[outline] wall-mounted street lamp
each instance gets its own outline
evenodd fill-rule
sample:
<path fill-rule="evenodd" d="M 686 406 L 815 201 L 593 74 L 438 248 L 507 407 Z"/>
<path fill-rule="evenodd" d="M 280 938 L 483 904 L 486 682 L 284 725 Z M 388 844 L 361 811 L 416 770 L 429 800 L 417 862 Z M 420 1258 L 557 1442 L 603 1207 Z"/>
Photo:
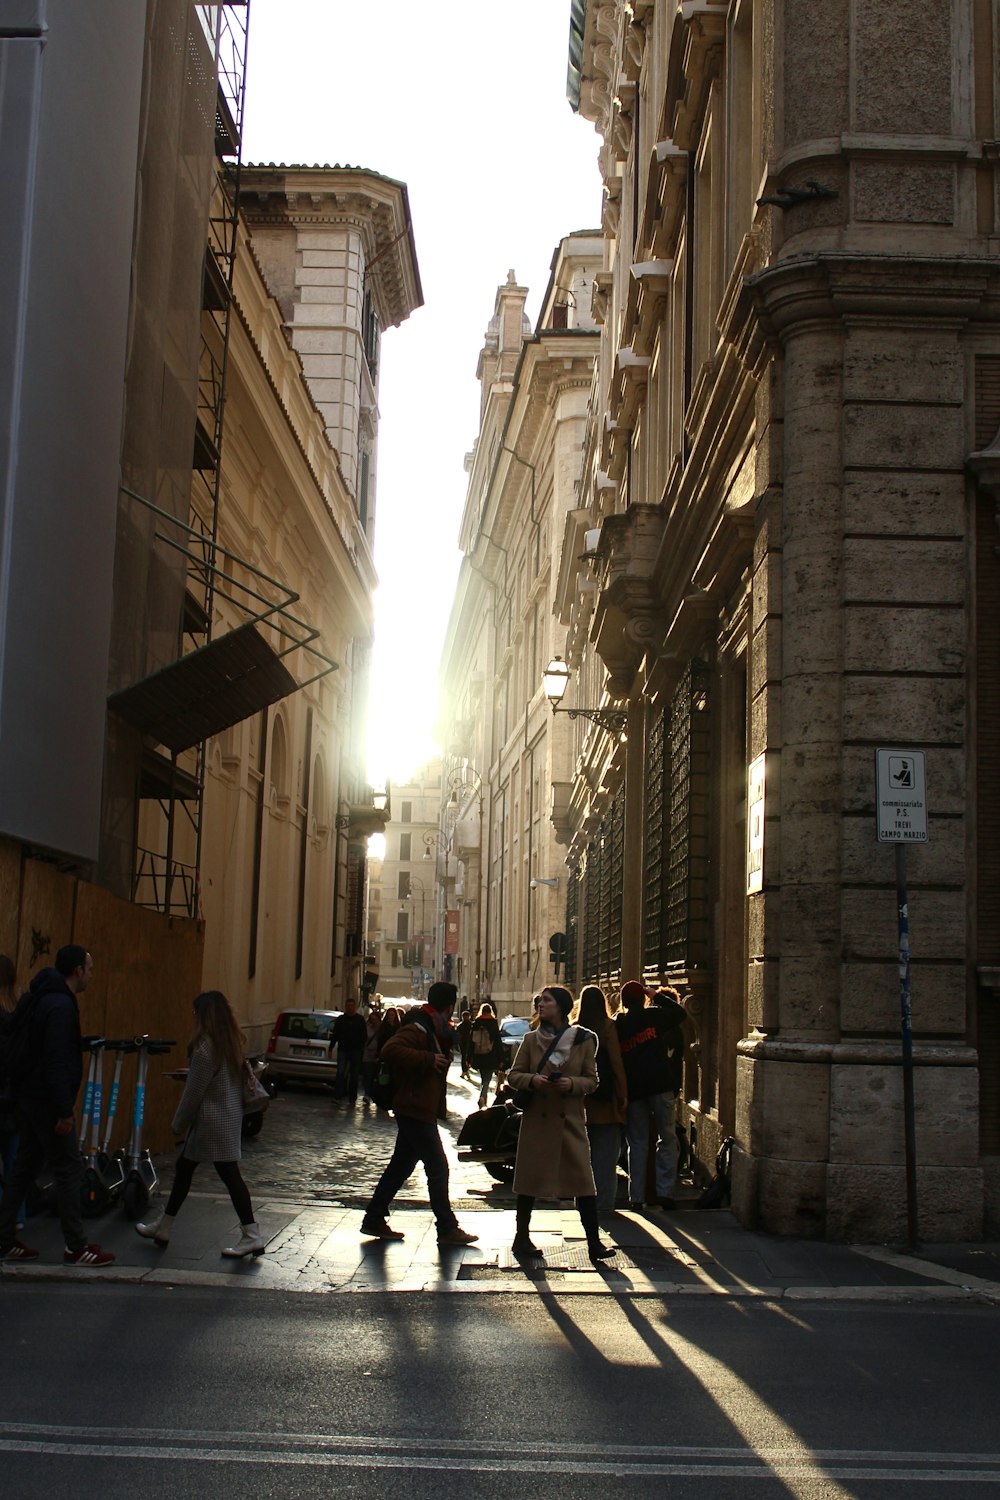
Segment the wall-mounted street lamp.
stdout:
<path fill-rule="evenodd" d="M 451 838 L 444 835 L 440 832 L 429 831 L 424 832 L 423 839 L 425 849 L 423 857 L 423 861 L 430 861 L 433 857 L 431 851 L 435 847 L 444 852 L 445 864 L 445 870 L 444 879 L 448 880 L 448 862 L 451 846 Z"/>
<path fill-rule="evenodd" d="M 621 735 L 627 726 L 627 712 L 619 709 L 591 709 L 576 707 L 567 709 L 560 707 L 570 681 L 570 670 L 566 662 L 557 655 L 550 661 L 543 674 L 543 689 L 554 713 L 565 712 L 572 718 L 583 717 L 595 723 L 601 728 L 614 735 Z"/>

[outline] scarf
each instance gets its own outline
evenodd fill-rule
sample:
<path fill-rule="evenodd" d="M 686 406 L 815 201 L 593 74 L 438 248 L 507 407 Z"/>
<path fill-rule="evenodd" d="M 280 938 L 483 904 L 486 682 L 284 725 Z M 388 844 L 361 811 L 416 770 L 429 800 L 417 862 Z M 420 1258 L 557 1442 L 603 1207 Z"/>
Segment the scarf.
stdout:
<path fill-rule="evenodd" d="M 546 1063 L 546 1069 L 552 1072 L 560 1071 L 563 1065 L 568 1058 L 577 1037 L 578 1027 L 567 1025 L 562 1032 L 558 1033 L 555 1028 L 540 1025 L 538 1029 L 539 1035 L 544 1038 L 547 1046 L 549 1041 L 555 1036 L 559 1038 L 550 1054 Z"/>

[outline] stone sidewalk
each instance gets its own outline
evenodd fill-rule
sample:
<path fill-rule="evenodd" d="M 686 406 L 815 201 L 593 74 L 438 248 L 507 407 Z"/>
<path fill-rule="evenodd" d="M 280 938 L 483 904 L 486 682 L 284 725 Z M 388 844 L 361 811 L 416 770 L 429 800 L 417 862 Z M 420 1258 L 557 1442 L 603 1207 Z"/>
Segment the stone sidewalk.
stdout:
<path fill-rule="evenodd" d="M 268 1245 L 265 1256 L 249 1262 L 224 1261 L 219 1252 L 236 1238 L 232 1205 L 210 1166 L 201 1167 L 166 1251 L 152 1246 L 116 1211 L 92 1222 L 87 1231 L 117 1256 L 116 1265 L 101 1273 L 63 1267 L 58 1222 L 48 1215 L 30 1221 L 23 1238 L 41 1251 L 37 1263 L 0 1263 L 1 1281 L 108 1280 L 154 1286 L 197 1286 L 301 1292 L 573 1293 L 780 1299 L 975 1300 L 1000 1304 L 1000 1246 L 927 1246 L 916 1256 L 878 1247 L 849 1247 L 771 1237 L 743 1229 L 729 1211 L 698 1211 L 696 1189 L 681 1186 L 676 1211 L 621 1209 L 604 1220 L 603 1233 L 621 1248 L 616 1258 L 595 1268 L 588 1259 L 579 1219 L 571 1205 L 539 1204 L 532 1221 L 532 1237 L 545 1251 L 544 1262 L 521 1266 L 509 1254 L 515 1226 L 513 1194 L 477 1164 L 458 1162 L 455 1140 L 463 1118 L 475 1105 L 476 1088 L 453 1074 L 449 1088 L 450 1119 L 443 1135 L 452 1166 L 452 1202 L 463 1226 L 480 1235 L 478 1243 L 460 1250 L 438 1248 L 420 1169 L 396 1200 L 390 1219 L 406 1236 L 401 1243 L 374 1243 L 359 1234 L 363 1207 L 395 1141 L 395 1125 L 387 1115 L 334 1103 L 326 1092 L 289 1091 L 275 1099 L 258 1138 L 245 1144 L 244 1171 Z M 168 1185 L 171 1156 L 157 1163 Z"/>
<path fill-rule="evenodd" d="M 1000 1282 L 935 1263 L 932 1249 L 914 1257 L 874 1247 L 848 1247 L 770 1237 L 743 1230 L 728 1211 L 703 1212 L 682 1205 L 674 1212 L 624 1210 L 607 1217 L 603 1233 L 621 1247 L 618 1256 L 596 1268 L 589 1262 L 577 1213 L 568 1207 L 539 1205 L 532 1221 L 532 1237 L 545 1251 L 545 1260 L 523 1268 L 509 1253 L 515 1225 L 513 1208 L 461 1211 L 462 1225 L 481 1236 L 476 1244 L 455 1250 L 438 1247 L 430 1212 L 413 1204 L 395 1209 L 391 1221 L 406 1234 L 403 1242 L 373 1242 L 360 1236 L 361 1208 L 298 1203 L 276 1198 L 258 1201 L 257 1211 L 268 1244 L 264 1257 L 237 1263 L 221 1259 L 220 1250 L 234 1239 L 233 1212 L 227 1197 L 191 1194 L 176 1224 L 170 1247 L 161 1251 L 142 1238 L 117 1214 L 95 1224 L 95 1235 L 119 1257 L 114 1267 L 98 1272 L 62 1267 L 59 1227 L 52 1219 L 38 1221 L 31 1237 L 42 1253 L 39 1262 L 1 1265 L 2 1281 L 101 1280 L 156 1286 L 202 1286 L 319 1294 L 335 1292 L 538 1293 L 621 1295 L 706 1296 L 775 1300 L 984 1301 L 1000 1306 Z M 954 1258 L 959 1246 L 938 1249 Z"/>

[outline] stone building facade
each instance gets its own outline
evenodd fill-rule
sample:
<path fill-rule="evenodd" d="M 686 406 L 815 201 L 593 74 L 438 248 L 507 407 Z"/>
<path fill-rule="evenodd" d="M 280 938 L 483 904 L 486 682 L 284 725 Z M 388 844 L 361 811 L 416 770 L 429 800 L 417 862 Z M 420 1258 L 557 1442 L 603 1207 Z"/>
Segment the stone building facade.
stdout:
<path fill-rule="evenodd" d="M 443 913 L 439 908 L 439 887 L 434 874 L 437 855 L 442 764 L 438 758 L 415 770 L 406 781 L 392 784 L 391 816 L 385 828 L 383 856 L 371 860 L 368 917 L 368 950 L 374 959 L 373 969 L 377 971 L 376 987 L 385 998 L 425 998 L 426 990 L 440 964 Z"/>
<path fill-rule="evenodd" d="M 556 974 L 549 939 L 562 928 L 566 874 L 551 814 L 552 785 L 571 752 L 568 721 L 554 719 L 542 692 L 542 672 L 554 651 L 561 649 L 564 631 L 553 615 L 559 552 L 567 535 L 577 544 L 584 430 L 599 337 L 590 312 L 592 285 L 603 264 L 603 243 L 596 230 L 568 235 L 557 248 L 534 331 L 523 314 L 528 290 L 511 274 L 498 293 L 476 372 L 481 384 L 481 429 L 467 463 L 470 480 L 459 540 L 464 556 L 446 639 L 442 669 L 443 741 L 449 753 L 445 777 L 447 841 L 454 859 L 461 965 L 470 998 L 490 996 L 500 1012 L 529 1013 L 531 995 Z"/>
<path fill-rule="evenodd" d="M 374 488 L 379 337 L 422 302 L 405 185 L 356 168 L 248 168 L 240 163 L 248 7 L 165 0 L 154 6 L 29 0 L 0 36 L 4 97 L 0 346 L 6 378 L 0 385 L 0 508 L 6 549 L 0 583 L 0 817 L 5 893 L 48 888 L 18 872 L 25 861 L 65 870 L 84 893 L 72 909 L 117 912 L 100 930 L 102 972 L 115 975 L 116 1035 L 157 1028 L 149 1007 L 189 1016 L 191 960 L 176 968 L 185 1003 L 150 978 L 177 927 L 191 928 L 205 986 L 223 986 L 256 1044 L 283 1003 L 337 1004 L 363 980 L 366 837 L 382 825 L 365 781 L 364 736 L 372 623 Z M 46 911 L 23 902 L 4 927 L 4 945 L 24 956 L 20 979 L 76 931 Z"/>
<path fill-rule="evenodd" d="M 249 166 L 241 171 L 241 241 L 235 264 L 234 300 L 239 316 L 231 334 L 219 541 L 228 552 L 296 590 L 295 613 L 318 632 L 316 644 L 337 669 L 305 648 L 287 658 L 303 686 L 282 701 L 229 728 L 208 743 L 201 886 L 206 925 L 205 973 L 231 993 L 255 1038 L 266 1031 L 278 1004 L 341 1006 L 349 994 L 358 999 L 364 980 L 368 836 L 381 828 L 365 781 L 365 746 L 372 619 L 376 422 L 380 332 L 403 321 L 420 299 L 405 187 L 373 173 L 334 167 L 308 169 L 310 195 L 295 217 L 287 206 L 301 197 L 300 169 Z M 237 611 L 218 601 L 227 626 L 237 624 Z M 362 440 L 372 463 L 358 461 Z"/>
<path fill-rule="evenodd" d="M 571 878 L 567 919 L 577 980 L 664 977 L 683 991 L 693 1023 L 684 1094 L 704 1164 L 723 1135 L 735 1137 L 734 1204 L 741 1218 L 780 1232 L 883 1239 L 906 1226 L 893 848 L 876 843 L 874 753 L 882 745 L 925 751 L 930 839 L 909 849 L 918 1219 L 927 1239 L 976 1236 L 1000 1216 L 997 798 L 998 436 L 1000 425 L 1000 127 L 996 9 L 978 0 L 931 0 L 920 6 L 794 5 L 777 0 L 589 0 L 572 8 L 569 100 L 599 130 L 607 260 L 594 292 L 602 339 L 579 505 L 600 536 L 595 563 L 561 558 L 568 661 L 591 701 L 604 690 L 629 713 L 626 742 L 591 731 L 563 802 Z"/>

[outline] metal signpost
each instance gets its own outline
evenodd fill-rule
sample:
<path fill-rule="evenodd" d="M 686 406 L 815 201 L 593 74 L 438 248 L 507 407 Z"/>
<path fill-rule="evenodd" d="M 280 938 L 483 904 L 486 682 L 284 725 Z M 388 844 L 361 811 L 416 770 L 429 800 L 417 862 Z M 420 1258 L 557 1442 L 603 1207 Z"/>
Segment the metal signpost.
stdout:
<path fill-rule="evenodd" d="M 906 849 L 908 843 L 928 841 L 924 752 L 896 749 L 876 749 L 876 771 L 878 842 L 892 842 L 895 847 L 902 1052 L 908 1241 L 911 1248 L 916 1248 L 918 1241 L 914 1090 Z"/>

